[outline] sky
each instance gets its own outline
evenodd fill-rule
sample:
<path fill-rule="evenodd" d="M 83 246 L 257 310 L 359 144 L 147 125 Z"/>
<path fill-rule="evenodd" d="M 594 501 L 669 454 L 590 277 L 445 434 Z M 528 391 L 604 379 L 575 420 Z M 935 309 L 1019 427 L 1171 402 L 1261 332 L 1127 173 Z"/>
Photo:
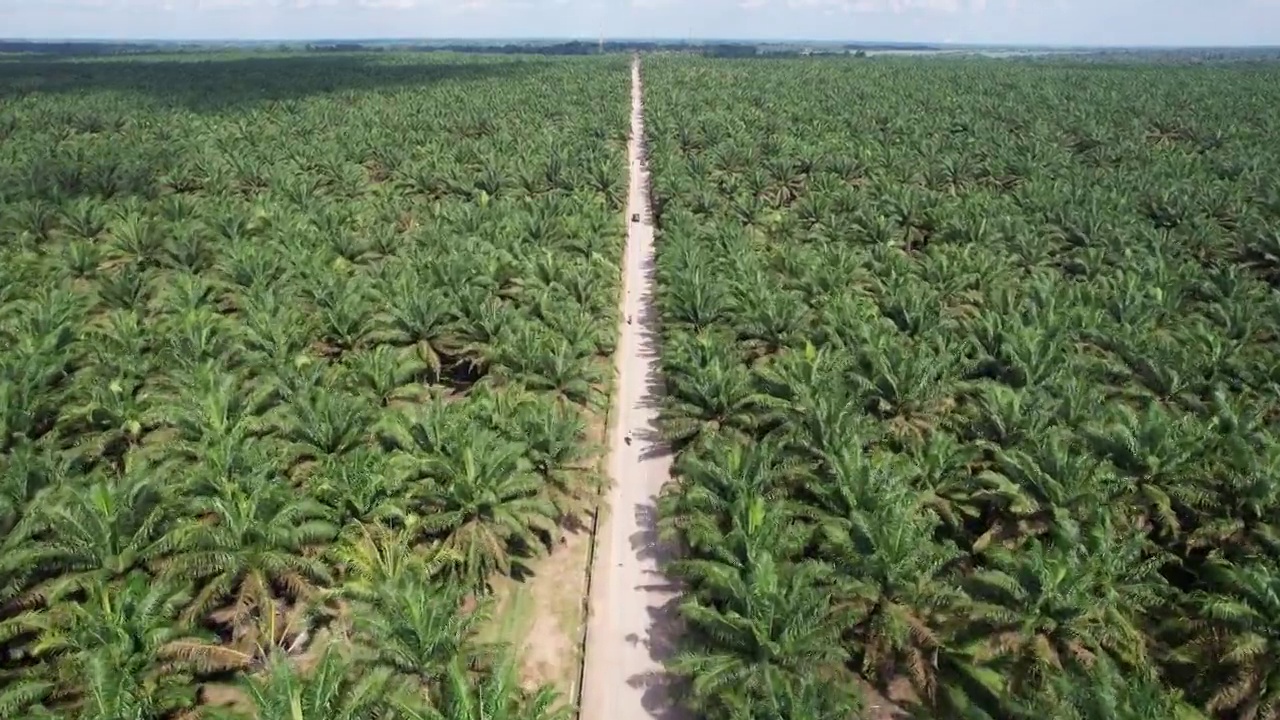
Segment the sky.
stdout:
<path fill-rule="evenodd" d="M 854 40 L 1053 45 L 1280 45 L 1280 0 L 0 0 L 0 38 L 184 39 L 447 38 L 685 38 Z"/>

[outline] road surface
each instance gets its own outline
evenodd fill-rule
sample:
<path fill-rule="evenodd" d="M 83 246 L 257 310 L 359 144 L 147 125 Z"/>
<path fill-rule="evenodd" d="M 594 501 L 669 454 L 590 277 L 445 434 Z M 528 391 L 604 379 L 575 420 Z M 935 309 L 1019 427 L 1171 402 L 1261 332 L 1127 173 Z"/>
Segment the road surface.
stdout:
<path fill-rule="evenodd" d="M 632 130 L 629 144 L 630 182 L 627 211 L 628 233 L 624 256 L 622 318 L 616 361 L 617 374 L 608 466 L 611 483 L 608 506 L 598 530 L 586 640 L 581 710 L 581 720 L 679 720 L 669 701 L 669 688 L 662 672 L 662 660 L 670 656 L 675 588 L 656 571 L 662 552 L 656 543 L 655 500 L 663 485 L 670 479 L 671 457 L 656 431 L 658 395 L 661 391 L 657 353 L 657 319 L 653 304 L 654 233 L 649 211 L 647 172 L 642 159 L 643 117 L 638 58 L 632 65 Z M 630 222 L 634 213 L 641 221 Z"/>

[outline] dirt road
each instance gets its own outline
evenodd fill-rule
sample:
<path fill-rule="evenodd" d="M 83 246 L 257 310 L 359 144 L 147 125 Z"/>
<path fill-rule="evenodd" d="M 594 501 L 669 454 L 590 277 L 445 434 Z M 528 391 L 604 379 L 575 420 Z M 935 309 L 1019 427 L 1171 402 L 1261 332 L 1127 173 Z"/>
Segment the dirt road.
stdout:
<path fill-rule="evenodd" d="M 642 162 L 643 119 L 638 59 L 632 66 L 632 132 L 629 146 L 630 182 L 627 216 L 629 229 L 624 258 L 622 325 L 617 353 L 617 390 L 614 398 L 609 467 L 611 483 L 608 508 L 599 527 L 587 632 L 581 720 L 675 720 L 680 717 L 670 706 L 661 661 L 671 654 L 674 589 L 656 570 L 662 551 L 657 545 L 654 502 L 661 488 L 670 479 L 671 457 L 656 433 L 657 404 L 661 387 L 658 373 L 656 313 L 653 307 L 654 232 L 649 215 L 647 171 Z M 640 222 L 630 222 L 632 215 L 639 214 Z"/>

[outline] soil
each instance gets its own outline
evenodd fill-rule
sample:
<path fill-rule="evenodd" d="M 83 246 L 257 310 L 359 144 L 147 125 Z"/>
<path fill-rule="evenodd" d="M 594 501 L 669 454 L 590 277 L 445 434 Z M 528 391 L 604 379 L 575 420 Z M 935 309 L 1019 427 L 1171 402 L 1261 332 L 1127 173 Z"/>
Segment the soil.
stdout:
<path fill-rule="evenodd" d="M 525 581 L 523 590 L 528 593 L 531 605 L 527 630 L 520 647 L 522 681 L 529 689 L 544 683 L 553 685 L 567 699 L 572 698 L 581 658 L 579 646 L 583 619 L 587 556 L 590 538 L 588 531 L 566 532 L 564 540 L 550 555 L 532 564 L 534 575 Z"/>

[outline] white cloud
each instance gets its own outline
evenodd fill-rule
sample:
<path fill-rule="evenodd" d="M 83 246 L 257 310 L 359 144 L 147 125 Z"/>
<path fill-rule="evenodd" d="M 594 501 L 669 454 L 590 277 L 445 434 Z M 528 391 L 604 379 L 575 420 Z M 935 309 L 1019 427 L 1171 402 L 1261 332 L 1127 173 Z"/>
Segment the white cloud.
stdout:
<path fill-rule="evenodd" d="M 997 9 L 1015 10 L 1020 0 L 782 0 L 789 8 L 797 10 L 820 10 L 830 12 L 863 13 L 889 13 L 900 14 L 910 12 L 932 12 L 950 14 L 965 11 L 976 14 Z M 744 7 L 759 7 L 772 4 L 779 0 L 743 0 L 740 4 Z M 1257 2 L 1271 2 L 1280 3 L 1280 0 L 1253 0 Z"/>
<path fill-rule="evenodd" d="M 788 7 L 798 10 L 820 10 L 850 13 L 888 13 L 899 14 L 918 11 L 951 14 L 967 11 L 976 14 L 987 11 L 990 7 L 988 0 L 786 0 Z M 751 7 L 757 7 L 771 2 L 771 0 L 746 0 L 751 2 Z M 1017 0 L 1003 0 L 1004 7 L 1012 9 L 1016 6 Z"/>
<path fill-rule="evenodd" d="M 396 9 L 410 9 L 416 7 L 420 7 L 427 4 L 421 0 L 358 0 L 357 5 L 363 8 L 383 9 L 387 8 Z"/>
<path fill-rule="evenodd" d="M 0 0 L 0 14 L 10 7 L 21 9 L 41 10 L 52 13 L 62 9 L 83 9 L 153 10 L 165 8 L 177 11 L 195 11 L 239 8 L 261 10 L 319 7 L 383 9 L 387 8 L 408 9 L 464 10 L 486 9 L 505 4 L 538 4 L 525 0 Z M 559 7 L 573 0 L 540 0 Z"/>

